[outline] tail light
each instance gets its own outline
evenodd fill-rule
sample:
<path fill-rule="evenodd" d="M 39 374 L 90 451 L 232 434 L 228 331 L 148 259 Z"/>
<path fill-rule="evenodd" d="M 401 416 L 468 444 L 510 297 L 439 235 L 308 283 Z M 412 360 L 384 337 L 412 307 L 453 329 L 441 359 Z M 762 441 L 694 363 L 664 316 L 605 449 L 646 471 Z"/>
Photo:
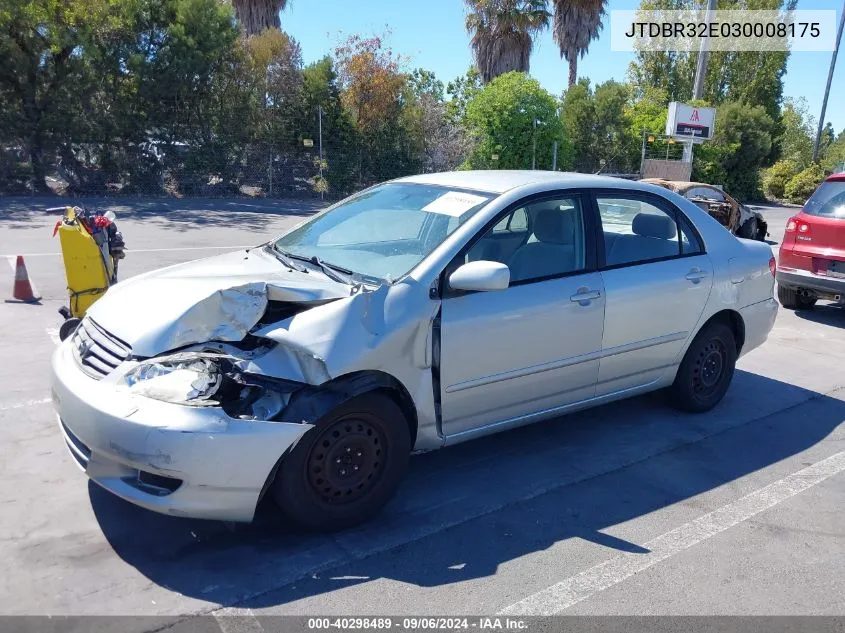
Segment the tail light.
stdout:
<path fill-rule="evenodd" d="M 805 234 L 809 233 L 810 229 L 810 224 L 802 220 L 799 216 L 794 216 L 787 221 L 786 229 L 785 229 L 787 233 L 791 233 L 795 232 L 801 234 Z"/>
<path fill-rule="evenodd" d="M 775 277 L 776 273 L 776 261 L 774 256 L 772 256 L 769 261 L 769 269 L 773 277 Z"/>

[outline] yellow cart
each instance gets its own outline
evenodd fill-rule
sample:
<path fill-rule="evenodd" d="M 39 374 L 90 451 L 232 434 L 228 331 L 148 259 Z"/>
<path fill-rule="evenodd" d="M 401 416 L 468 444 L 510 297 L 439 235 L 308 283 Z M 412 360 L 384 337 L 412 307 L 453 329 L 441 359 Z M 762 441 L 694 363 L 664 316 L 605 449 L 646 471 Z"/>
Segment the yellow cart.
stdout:
<path fill-rule="evenodd" d="M 73 332 L 89 307 L 105 293 L 117 280 L 117 261 L 124 256 L 122 236 L 117 232 L 113 222 L 113 214 L 95 215 L 80 207 L 65 207 L 54 210 L 64 210 L 64 216 L 56 225 L 54 235 L 58 233 L 63 259 L 69 295 L 69 306 L 58 310 L 66 319 L 59 330 L 60 339 L 64 340 Z"/>

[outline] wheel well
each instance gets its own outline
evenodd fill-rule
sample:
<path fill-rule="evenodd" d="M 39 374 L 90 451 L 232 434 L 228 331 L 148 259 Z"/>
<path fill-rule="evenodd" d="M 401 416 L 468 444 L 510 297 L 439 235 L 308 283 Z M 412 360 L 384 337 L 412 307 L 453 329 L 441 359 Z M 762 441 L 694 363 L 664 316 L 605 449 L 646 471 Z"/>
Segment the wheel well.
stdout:
<path fill-rule="evenodd" d="M 337 399 L 327 399 L 327 406 L 331 408 L 352 397 L 374 392 L 382 393 L 393 400 L 402 411 L 409 426 L 409 432 L 411 439 L 409 450 L 413 450 L 416 440 L 418 421 L 416 408 L 410 394 L 400 381 L 387 373 L 378 371 L 362 371 L 341 376 L 323 385 L 338 395 Z M 267 478 L 259 495 L 259 502 L 263 499 L 267 491 L 274 480 L 279 467 L 283 459 L 292 450 L 293 445 L 286 449 L 277 461 Z M 317 410 L 317 417 L 321 417 L 322 413 Z"/>
<path fill-rule="evenodd" d="M 402 411 L 408 424 L 412 450 L 415 445 L 418 425 L 417 413 L 413 398 L 401 382 L 391 375 L 384 372 L 372 370 L 356 372 L 339 377 L 325 384 L 333 389 L 339 388 L 347 393 L 348 398 L 374 392 L 382 393 L 393 400 Z"/>
<path fill-rule="evenodd" d="M 729 326 L 733 332 L 737 348 L 737 356 L 741 351 L 745 341 L 745 326 L 741 315 L 735 310 L 726 309 L 715 314 L 703 325 L 701 329 L 714 322 L 722 322 Z"/>

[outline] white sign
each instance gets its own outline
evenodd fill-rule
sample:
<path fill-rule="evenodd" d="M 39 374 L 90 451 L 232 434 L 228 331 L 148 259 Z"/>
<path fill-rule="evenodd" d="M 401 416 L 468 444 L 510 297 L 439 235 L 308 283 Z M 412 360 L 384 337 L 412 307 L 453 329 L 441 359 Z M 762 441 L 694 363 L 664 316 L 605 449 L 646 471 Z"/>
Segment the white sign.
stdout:
<path fill-rule="evenodd" d="M 422 211 L 444 214 L 454 217 L 459 217 L 471 208 L 489 199 L 485 197 L 461 192 L 449 191 L 422 208 Z"/>
<path fill-rule="evenodd" d="M 715 123 L 715 108 L 696 107 L 677 102 L 670 102 L 666 128 L 666 135 L 680 137 L 691 137 L 698 140 L 708 140 L 713 138 Z"/>

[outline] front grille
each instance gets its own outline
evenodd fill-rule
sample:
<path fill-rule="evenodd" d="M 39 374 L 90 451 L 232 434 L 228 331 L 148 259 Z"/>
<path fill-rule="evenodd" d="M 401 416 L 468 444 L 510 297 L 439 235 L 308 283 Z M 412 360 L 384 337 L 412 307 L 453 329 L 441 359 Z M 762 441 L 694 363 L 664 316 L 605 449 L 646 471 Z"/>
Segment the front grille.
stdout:
<path fill-rule="evenodd" d="M 72 341 L 76 357 L 82 368 L 89 375 L 98 379 L 108 374 L 131 355 L 131 347 L 127 344 L 108 332 L 92 320 L 86 317 L 74 333 Z"/>
<path fill-rule="evenodd" d="M 60 420 L 61 427 L 64 439 L 72 456 L 83 470 L 86 470 L 91 455 L 91 451 L 67 426 L 64 422 Z"/>

